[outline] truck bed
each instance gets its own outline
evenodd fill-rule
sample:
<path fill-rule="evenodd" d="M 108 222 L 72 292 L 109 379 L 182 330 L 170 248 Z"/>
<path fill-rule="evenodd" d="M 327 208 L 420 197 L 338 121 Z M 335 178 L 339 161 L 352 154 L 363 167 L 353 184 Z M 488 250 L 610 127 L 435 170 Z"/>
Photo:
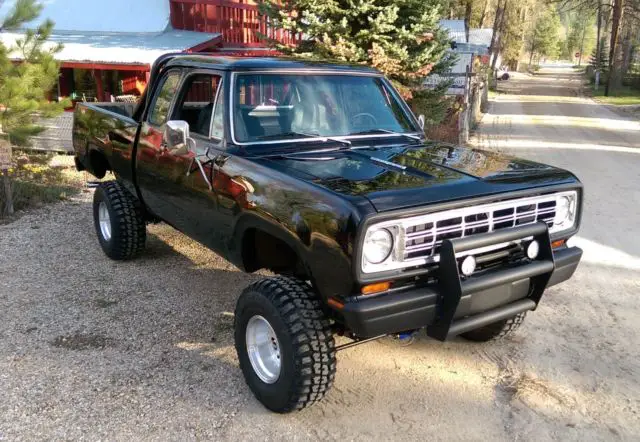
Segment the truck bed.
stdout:
<path fill-rule="evenodd" d="M 132 103 L 78 103 L 74 114 L 73 133 L 73 145 L 76 156 L 76 164 L 79 170 L 86 170 L 98 178 L 102 178 L 108 171 L 112 171 L 122 182 L 133 187 L 132 177 L 135 139 L 139 123 L 132 118 L 136 104 Z"/>

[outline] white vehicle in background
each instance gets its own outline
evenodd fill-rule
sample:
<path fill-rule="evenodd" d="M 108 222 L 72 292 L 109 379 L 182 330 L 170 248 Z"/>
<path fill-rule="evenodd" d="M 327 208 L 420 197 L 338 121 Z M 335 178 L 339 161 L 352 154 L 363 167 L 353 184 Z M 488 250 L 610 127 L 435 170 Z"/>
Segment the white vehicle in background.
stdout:
<path fill-rule="evenodd" d="M 496 76 L 497 80 L 505 80 L 505 81 L 510 79 L 510 75 L 508 71 L 508 67 L 506 66 L 502 66 L 497 69 Z"/>

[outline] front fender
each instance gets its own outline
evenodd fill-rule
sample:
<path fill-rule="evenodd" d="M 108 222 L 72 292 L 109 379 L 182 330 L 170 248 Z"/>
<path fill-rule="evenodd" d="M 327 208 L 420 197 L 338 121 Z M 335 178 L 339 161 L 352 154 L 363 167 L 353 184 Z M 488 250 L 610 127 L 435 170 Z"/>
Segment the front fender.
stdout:
<path fill-rule="evenodd" d="M 233 232 L 233 243 L 230 249 L 230 258 L 235 265 L 246 271 L 242 254 L 243 248 L 243 241 L 248 231 L 254 229 L 262 231 L 284 242 L 294 251 L 307 272 L 312 283 L 322 298 L 337 296 L 345 296 L 351 293 L 354 284 L 351 258 L 341 243 L 348 238 L 349 233 L 345 231 L 336 231 L 334 235 L 313 230 L 313 223 L 303 218 L 299 214 L 292 217 L 292 223 L 288 226 L 268 216 L 262 216 L 254 212 L 249 212 L 241 215 L 238 219 Z"/>

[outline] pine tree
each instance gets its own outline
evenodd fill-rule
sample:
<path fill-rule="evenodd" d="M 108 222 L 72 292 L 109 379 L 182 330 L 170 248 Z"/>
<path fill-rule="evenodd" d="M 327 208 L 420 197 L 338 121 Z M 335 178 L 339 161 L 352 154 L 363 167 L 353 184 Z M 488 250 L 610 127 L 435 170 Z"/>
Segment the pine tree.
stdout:
<path fill-rule="evenodd" d="M 452 65 L 453 59 L 446 51 L 449 46 L 447 33 L 438 26 L 444 0 L 290 0 L 283 2 L 276 0 L 268 0 L 260 4 L 260 13 L 267 18 L 270 28 L 287 31 L 293 35 L 302 35 L 303 39 L 296 45 L 285 45 L 263 36 L 274 48 L 283 53 L 313 59 L 340 61 L 370 65 L 384 73 L 392 82 L 417 113 L 424 113 L 431 124 L 439 122 L 445 114 L 447 106 L 443 98 L 446 87 L 426 90 L 422 85 L 427 74 L 443 72 Z"/>
<path fill-rule="evenodd" d="M 555 8 L 550 7 L 542 12 L 537 18 L 532 29 L 531 29 L 527 38 L 527 48 L 530 54 L 529 64 L 530 66 L 535 55 L 552 57 L 557 56 L 560 49 L 559 33 L 561 25 L 559 17 Z"/>
<path fill-rule="evenodd" d="M 609 64 L 608 56 L 609 50 L 608 44 L 604 38 L 600 45 L 600 53 L 598 57 L 597 51 L 597 47 L 593 50 L 591 55 L 589 64 L 593 67 L 594 71 L 599 69 L 602 74 L 607 72 Z"/>
<path fill-rule="evenodd" d="M 34 29 L 26 30 L 23 38 L 19 39 L 14 47 L 6 47 L 0 42 L 0 131 L 7 135 L 13 145 L 28 145 L 30 138 L 45 129 L 37 124 L 37 117 L 50 117 L 62 111 L 66 103 L 50 102 L 48 96 L 56 84 L 59 73 L 59 64 L 54 58 L 54 54 L 62 49 L 59 45 L 47 49 L 44 45 L 51 34 L 54 24 L 50 20 L 46 20 Z M 34 0 L 17 0 L 13 9 L 0 25 L 0 32 L 18 29 L 39 16 L 42 6 Z M 21 59 L 17 64 L 11 61 L 16 58 Z"/>

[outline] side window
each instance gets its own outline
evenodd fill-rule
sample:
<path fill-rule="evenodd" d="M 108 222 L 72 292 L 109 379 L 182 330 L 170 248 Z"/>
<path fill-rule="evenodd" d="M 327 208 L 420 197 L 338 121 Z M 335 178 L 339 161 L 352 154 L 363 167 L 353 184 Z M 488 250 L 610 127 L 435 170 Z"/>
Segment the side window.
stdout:
<path fill-rule="evenodd" d="M 172 119 L 185 121 L 189 124 L 190 132 L 204 136 L 209 137 L 216 96 L 219 87 L 221 83 L 221 77 L 217 75 L 205 74 L 195 74 L 187 78 L 180 94 L 180 98 L 174 111 Z"/>
<path fill-rule="evenodd" d="M 167 75 L 161 88 L 156 97 L 153 107 L 149 116 L 149 122 L 155 125 L 163 125 L 167 120 L 168 114 L 172 100 L 175 95 L 180 79 L 181 75 L 179 71 L 170 71 Z"/>
<path fill-rule="evenodd" d="M 216 107 L 214 112 L 212 126 L 211 131 L 211 135 L 213 138 L 222 139 L 224 136 L 224 89 L 221 89 L 216 103 Z"/>

